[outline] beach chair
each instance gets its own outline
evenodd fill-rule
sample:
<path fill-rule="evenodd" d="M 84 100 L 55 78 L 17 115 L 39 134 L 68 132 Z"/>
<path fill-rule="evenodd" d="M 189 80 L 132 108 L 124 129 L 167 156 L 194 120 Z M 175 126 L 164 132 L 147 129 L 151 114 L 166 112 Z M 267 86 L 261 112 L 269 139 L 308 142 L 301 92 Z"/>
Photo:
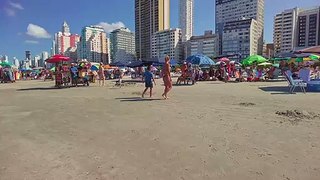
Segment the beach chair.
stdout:
<path fill-rule="evenodd" d="M 296 87 L 300 87 L 301 91 L 305 93 L 306 93 L 306 91 L 307 83 L 304 83 L 303 80 L 297 79 L 299 80 L 295 80 L 292 78 L 292 74 L 291 71 L 287 71 L 284 73 L 286 80 L 287 78 L 289 88 L 289 92 L 292 93 L 293 93 L 296 88 Z"/>
<path fill-rule="evenodd" d="M 299 77 L 302 81 L 303 79 L 303 82 L 307 82 L 306 83 L 310 81 L 311 79 L 311 75 L 310 77 L 311 73 L 311 70 L 309 69 L 301 69 L 299 72 Z"/>

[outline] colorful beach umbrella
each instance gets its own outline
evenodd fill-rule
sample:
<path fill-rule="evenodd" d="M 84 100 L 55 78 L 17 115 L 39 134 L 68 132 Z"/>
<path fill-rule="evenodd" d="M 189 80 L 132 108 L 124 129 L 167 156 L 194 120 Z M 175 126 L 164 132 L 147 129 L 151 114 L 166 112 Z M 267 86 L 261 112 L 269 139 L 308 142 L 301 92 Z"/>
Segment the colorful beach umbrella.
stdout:
<path fill-rule="evenodd" d="M 193 56 L 189 56 L 186 60 L 187 63 L 190 63 L 194 65 L 203 66 L 208 66 L 215 65 L 215 62 L 208 57 L 203 55 L 191 55 Z"/>
<path fill-rule="evenodd" d="M 69 61 L 72 60 L 70 58 L 62 55 L 55 55 L 51 57 L 46 60 L 47 63 L 57 63 Z"/>
<path fill-rule="evenodd" d="M 226 62 L 230 62 L 230 59 L 225 57 L 221 58 L 220 57 L 219 61 Z"/>
<path fill-rule="evenodd" d="M 93 71 L 98 71 L 100 67 L 100 65 L 92 65 L 90 69 Z"/>
<path fill-rule="evenodd" d="M 258 64 L 258 66 L 272 66 L 273 64 L 268 62 L 265 62 Z"/>
<path fill-rule="evenodd" d="M 259 64 L 262 63 L 266 62 L 267 61 L 264 57 L 257 55 L 253 55 L 248 57 L 242 61 L 242 65 L 249 66 L 254 64 L 255 63 Z"/>
<path fill-rule="evenodd" d="M 1 62 L 0 65 L 3 67 L 11 67 L 13 65 L 7 62 Z"/>

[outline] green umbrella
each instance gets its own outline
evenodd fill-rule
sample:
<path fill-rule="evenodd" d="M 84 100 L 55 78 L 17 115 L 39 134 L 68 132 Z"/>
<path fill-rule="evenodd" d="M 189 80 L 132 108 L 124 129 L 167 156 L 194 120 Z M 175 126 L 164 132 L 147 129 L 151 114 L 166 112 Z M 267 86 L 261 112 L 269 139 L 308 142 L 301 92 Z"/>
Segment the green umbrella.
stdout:
<path fill-rule="evenodd" d="M 291 58 L 290 58 L 274 58 L 271 60 L 276 61 L 284 61 L 282 60 L 287 61 L 291 60 Z"/>
<path fill-rule="evenodd" d="M 268 62 L 265 62 L 258 64 L 258 66 L 272 66 L 273 64 Z"/>
<path fill-rule="evenodd" d="M 312 60 L 319 60 L 320 58 L 320 56 L 313 54 L 312 54 L 308 57 Z"/>
<path fill-rule="evenodd" d="M 253 55 L 248 57 L 242 61 L 242 65 L 249 66 L 255 63 L 256 63 L 258 64 L 263 63 L 267 61 L 264 57 L 257 55 Z"/>
<path fill-rule="evenodd" d="M 1 62 L 0 65 L 4 67 L 7 67 L 5 66 L 11 67 L 13 65 L 7 62 Z"/>
<path fill-rule="evenodd" d="M 55 67 L 54 67 L 50 69 L 50 71 L 55 72 Z"/>

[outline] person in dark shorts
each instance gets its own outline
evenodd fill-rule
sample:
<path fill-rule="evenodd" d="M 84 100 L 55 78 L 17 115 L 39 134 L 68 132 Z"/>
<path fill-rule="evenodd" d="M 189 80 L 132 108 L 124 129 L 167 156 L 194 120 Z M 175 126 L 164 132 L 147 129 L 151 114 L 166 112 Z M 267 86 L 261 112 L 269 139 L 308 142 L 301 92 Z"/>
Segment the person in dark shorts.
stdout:
<path fill-rule="evenodd" d="M 144 76 L 145 85 L 145 89 L 143 93 L 142 94 L 142 98 L 144 98 L 144 96 L 147 90 L 150 88 L 150 99 L 152 96 L 153 82 L 155 86 L 156 85 L 155 81 L 153 77 L 153 74 L 151 72 L 151 66 L 148 66 L 146 72 L 145 71 L 143 78 Z"/>

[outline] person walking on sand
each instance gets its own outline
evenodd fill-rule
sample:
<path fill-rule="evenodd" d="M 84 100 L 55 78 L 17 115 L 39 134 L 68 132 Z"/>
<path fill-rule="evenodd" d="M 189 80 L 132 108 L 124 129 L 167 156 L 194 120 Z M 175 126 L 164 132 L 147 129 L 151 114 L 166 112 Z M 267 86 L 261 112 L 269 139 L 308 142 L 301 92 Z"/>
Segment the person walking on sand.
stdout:
<path fill-rule="evenodd" d="M 150 99 L 152 96 L 153 82 L 155 86 L 156 85 L 153 75 L 151 72 L 151 68 L 150 64 L 147 68 L 147 69 L 143 76 L 145 81 L 145 89 L 143 93 L 142 94 L 142 98 L 144 98 L 144 96 L 147 90 L 150 88 Z"/>
<path fill-rule="evenodd" d="M 166 56 L 165 61 L 165 63 L 163 67 L 162 74 L 165 88 L 164 90 L 164 94 L 163 92 L 162 96 L 164 99 L 168 99 L 168 94 L 169 92 L 172 88 L 172 84 L 170 65 L 170 60 L 169 56 Z"/>
<path fill-rule="evenodd" d="M 105 86 L 105 76 L 103 64 L 101 61 L 98 72 L 99 80 L 99 86 Z"/>

